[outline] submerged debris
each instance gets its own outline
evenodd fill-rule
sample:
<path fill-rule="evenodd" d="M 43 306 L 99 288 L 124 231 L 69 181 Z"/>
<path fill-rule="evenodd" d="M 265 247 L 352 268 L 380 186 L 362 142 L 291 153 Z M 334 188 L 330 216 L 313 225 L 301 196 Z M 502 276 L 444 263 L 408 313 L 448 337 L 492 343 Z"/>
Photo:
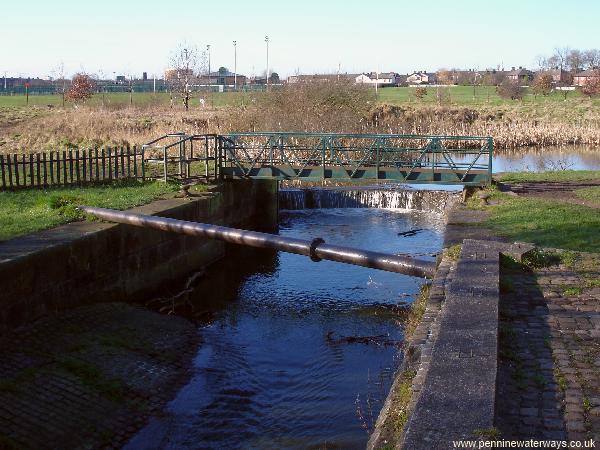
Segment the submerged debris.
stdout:
<path fill-rule="evenodd" d="M 386 335 L 360 336 L 340 336 L 338 339 L 334 338 L 334 331 L 329 331 L 326 336 L 327 342 L 333 344 L 360 344 L 369 345 L 371 344 L 379 346 L 386 346 L 402 347 L 402 341 L 391 339 Z"/>
<path fill-rule="evenodd" d="M 409 231 L 401 232 L 397 233 L 398 236 L 405 237 L 415 236 L 418 232 L 423 231 L 423 229 L 414 229 Z"/>

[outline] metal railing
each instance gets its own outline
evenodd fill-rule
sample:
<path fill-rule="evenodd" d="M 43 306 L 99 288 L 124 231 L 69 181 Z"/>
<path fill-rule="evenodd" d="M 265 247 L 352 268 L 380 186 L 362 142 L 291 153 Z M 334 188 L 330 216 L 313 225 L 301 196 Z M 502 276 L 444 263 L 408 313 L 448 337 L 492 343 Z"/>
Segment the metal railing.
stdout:
<path fill-rule="evenodd" d="M 215 134 L 189 135 L 181 133 L 166 134 L 143 145 L 142 149 L 146 155 L 146 161 L 150 177 L 159 178 L 166 182 L 171 181 L 186 182 L 200 179 L 206 181 L 217 178 L 219 174 L 219 169 L 221 141 L 221 136 Z"/>
<path fill-rule="evenodd" d="M 412 183 L 428 183 L 478 185 L 491 184 L 492 170 L 493 138 L 489 137 L 375 134 L 296 133 L 292 132 L 259 132 L 255 133 L 231 133 L 222 137 L 221 174 L 227 177 L 267 178 L 313 181 L 332 179 L 343 181 L 379 180 L 391 180 Z"/>

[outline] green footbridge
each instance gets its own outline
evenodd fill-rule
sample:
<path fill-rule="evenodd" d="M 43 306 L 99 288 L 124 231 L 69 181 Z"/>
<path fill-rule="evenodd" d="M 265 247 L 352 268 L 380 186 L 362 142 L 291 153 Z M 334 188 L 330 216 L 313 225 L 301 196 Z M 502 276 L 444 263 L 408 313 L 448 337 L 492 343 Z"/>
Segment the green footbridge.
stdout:
<path fill-rule="evenodd" d="M 384 134 L 357 134 L 278 132 L 250 132 L 219 135 L 190 135 L 175 133 L 163 136 L 145 145 L 145 149 L 162 149 L 155 161 L 163 163 L 163 175 L 166 180 L 172 178 L 184 179 L 193 176 L 191 169 L 196 162 L 204 162 L 204 177 L 269 179 L 308 181 L 312 182 L 326 180 L 342 182 L 387 181 L 410 183 L 477 185 L 489 185 L 492 179 L 493 138 L 488 137 Z"/>

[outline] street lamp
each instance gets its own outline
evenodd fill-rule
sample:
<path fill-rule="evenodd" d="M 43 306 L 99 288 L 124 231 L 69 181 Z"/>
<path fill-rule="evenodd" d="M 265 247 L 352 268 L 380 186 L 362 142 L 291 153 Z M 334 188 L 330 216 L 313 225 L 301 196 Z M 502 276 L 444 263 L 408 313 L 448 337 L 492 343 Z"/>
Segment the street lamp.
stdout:
<path fill-rule="evenodd" d="M 266 85 L 268 91 L 269 81 L 269 36 L 265 36 L 266 48 Z"/>
<path fill-rule="evenodd" d="M 210 45 L 209 43 L 206 47 L 208 55 L 208 82 L 210 86 L 211 84 L 211 70 L 210 63 L 211 65 L 210 50 Z"/>
<path fill-rule="evenodd" d="M 237 90 L 237 41 L 235 40 L 233 41 L 234 51 L 234 90 Z"/>

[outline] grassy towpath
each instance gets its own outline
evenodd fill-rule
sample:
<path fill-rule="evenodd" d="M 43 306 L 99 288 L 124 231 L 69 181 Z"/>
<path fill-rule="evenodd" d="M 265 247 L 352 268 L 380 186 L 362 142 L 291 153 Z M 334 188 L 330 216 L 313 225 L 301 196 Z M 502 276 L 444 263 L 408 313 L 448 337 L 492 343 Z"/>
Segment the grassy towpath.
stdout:
<path fill-rule="evenodd" d="M 512 241 L 521 241 L 530 242 L 540 246 L 590 252 L 600 252 L 600 171 L 562 171 L 541 173 L 520 173 L 508 174 L 500 177 L 501 185 L 488 188 L 485 192 L 488 196 L 486 205 L 476 194 L 469 202 L 469 208 L 486 211 L 488 215 L 482 225 L 490 229 L 495 233 Z"/>
<path fill-rule="evenodd" d="M 75 208 L 81 204 L 118 209 L 122 210 L 149 203 L 154 200 L 163 196 L 171 194 L 178 190 L 178 185 L 159 182 L 121 182 L 112 184 L 75 188 L 55 188 L 43 190 L 25 190 L 0 192 L 0 241 L 36 231 L 83 219 L 83 214 Z M 203 190 L 203 186 L 198 186 L 193 189 L 197 191 Z"/>

